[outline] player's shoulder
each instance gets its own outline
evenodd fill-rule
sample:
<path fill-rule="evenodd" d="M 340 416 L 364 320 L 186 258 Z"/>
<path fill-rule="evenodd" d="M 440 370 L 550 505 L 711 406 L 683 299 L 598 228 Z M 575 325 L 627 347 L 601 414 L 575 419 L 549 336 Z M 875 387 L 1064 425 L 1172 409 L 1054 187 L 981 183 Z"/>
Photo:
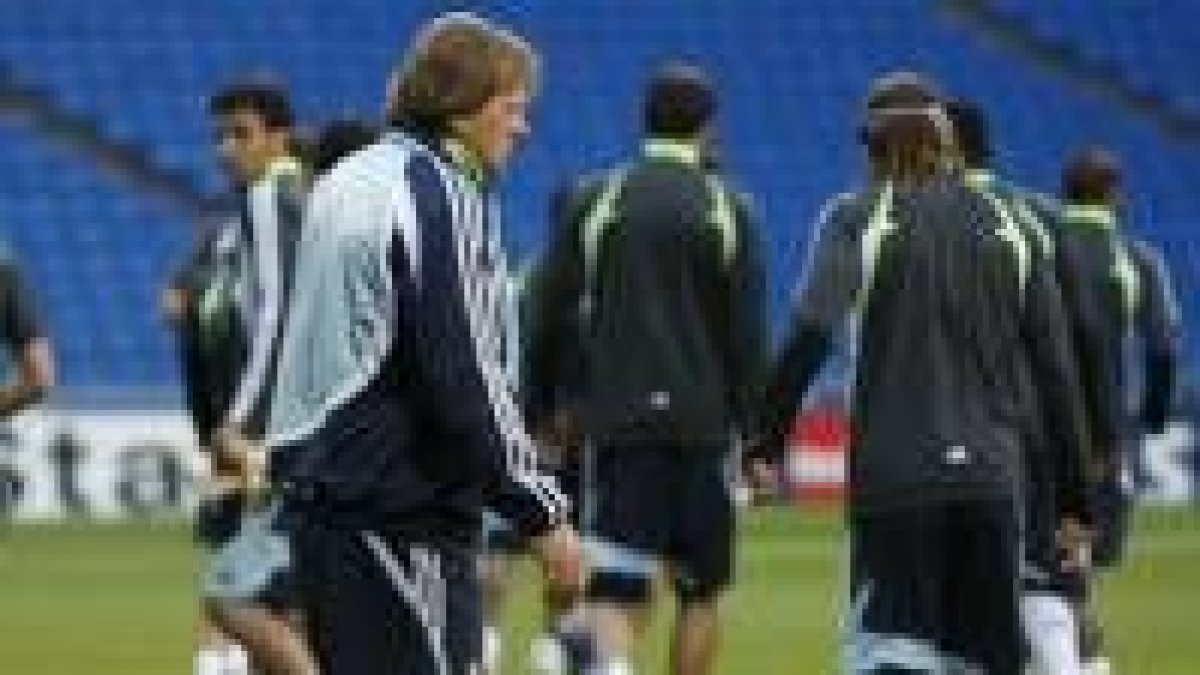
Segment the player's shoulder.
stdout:
<path fill-rule="evenodd" d="M 1065 206 L 1062 201 L 1050 194 L 1034 190 L 1027 190 L 1021 194 L 1024 202 L 1047 226 L 1057 229 L 1061 227 Z"/>
<path fill-rule="evenodd" d="M 1022 209 L 1027 209 L 1034 215 L 1041 219 L 1051 218 L 1061 210 L 1061 204 L 1052 196 L 1029 188 L 1008 178 L 998 177 L 995 181 L 995 189 L 1000 197 Z"/>
<path fill-rule="evenodd" d="M 630 167 L 624 163 L 611 166 L 588 170 L 575 177 L 564 182 L 560 189 L 565 193 L 578 200 L 585 200 L 588 196 L 597 194 L 608 185 L 628 175 Z"/>
<path fill-rule="evenodd" d="M 1142 255 L 1154 257 L 1161 257 L 1161 252 L 1159 248 L 1144 238 L 1135 236 L 1128 236 L 1127 239 L 1128 246 L 1134 251 Z"/>
<path fill-rule="evenodd" d="M 398 197 L 405 184 L 408 157 L 403 148 L 381 141 L 360 149 L 343 158 L 317 179 L 308 195 L 304 213 L 305 227 L 312 232 L 322 232 L 339 237 L 357 237 L 386 226 L 398 205 L 404 202 Z"/>
<path fill-rule="evenodd" d="M 435 153 L 416 141 L 399 134 L 391 134 L 351 153 L 337 162 L 332 168 L 319 178 L 313 189 L 313 195 L 335 194 L 363 197 L 389 194 L 413 181 L 419 175 L 428 175 L 440 181 L 446 180 L 447 170 L 444 162 Z"/>
<path fill-rule="evenodd" d="M 836 193 L 824 201 L 819 212 L 823 217 L 862 208 L 870 197 L 867 190 L 849 190 Z"/>
<path fill-rule="evenodd" d="M 562 179 L 555 186 L 552 197 L 553 202 L 560 213 L 570 214 L 570 219 L 574 220 L 581 216 L 589 205 L 593 204 L 605 187 L 619 179 L 620 167 L 596 169 Z"/>
<path fill-rule="evenodd" d="M 400 153 L 400 149 L 393 144 L 381 141 L 360 149 L 344 157 L 332 168 L 318 179 L 313 189 L 313 193 L 338 191 L 353 192 L 370 191 L 376 189 L 387 182 L 389 176 L 394 175 L 398 167 L 403 170 L 403 157 Z"/>
<path fill-rule="evenodd" d="M 1160 270 L 1166 268 L 1166 260 L 1162 250 L 1144 238 L 1131 236 L 1126 239 L 1128 248 L 1131 256 L 1135 262 L 1150 270 Z"/>
<path fill-rule="evenodd" d="M 819 209 L 816 221 L 819 235 L 830 235 L 834 234 L 851 235 L 866 227 L 870 206 L 877 197 L 876 191 L 868 189 L 858 189 L 839 192 L 826 199 Z"/>
<path fill-rule="evenodd" d="M 728 199 L 739 215 L 744 219 L 756 212 L 757 205 L 751 193 L 737 178 L 726 172 L 716 171 L 705 174 L 708 181 L 723 193 Z"/>

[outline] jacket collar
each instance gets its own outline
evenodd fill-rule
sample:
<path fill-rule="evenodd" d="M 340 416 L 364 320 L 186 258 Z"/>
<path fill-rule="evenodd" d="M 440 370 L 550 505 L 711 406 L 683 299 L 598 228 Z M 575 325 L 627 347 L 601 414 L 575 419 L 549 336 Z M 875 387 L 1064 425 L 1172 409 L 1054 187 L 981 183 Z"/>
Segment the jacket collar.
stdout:
<path fill-rule="evenodd" d="M 302 164 L 297 158 L 290 156 L 285 156 L 274 159 L 270 162 L 264 174 L 252 183 L 251 188 L 255 188 L 270 183 L 283 176 L 295 176 L 301 174 L 303 170 Z"/>
<path fill-rule="evenodd" d="M 702 164 L 702 151 L 700 145 L 694 142 L 660 137 L 652 137 L 645 140 L 642 147 L 643 156 L 650 160 L 667 161 L 697 167 Z"/>
<path fill-rule="evenodd" d="M 400 122 L 393 122 L 391 136 L 408 138 L 420 144 L 439 157 L 480 190 L 485 191 L 489 189 L 494 179 L 494 172 L 488 168 L 478 153 L 460 140 L 451 136 L 439 135 L 417 126 Z"/>
<path fill-rule="evenodd" d="M 1116 212 L 1112 207 L 1092 204 L 1068 204 L 1064 207 L 1062 215 L 1065 221 L 1082 225 L 1089 225 L 1101 230 L 1111 232 L 1116 230 L 1117 224 Z"/>
<path fill-rule="evenodd" d="M 486 190 L 492 181 L 492 174 L 478 153 L 473 150 L 460 140 L 453 138 L 445 138 L 440 145 L 440 151 L 444 158 L 462 175 L 481 190 Z"/>
<path fill-rule="evenodd" d="M 976 168 L 974 169 L 968 169 L 965 173 L 965 180 L 968 186 L 979 189 L 990 188 L 996 181 L 996 174 L 988 169 Z"/>

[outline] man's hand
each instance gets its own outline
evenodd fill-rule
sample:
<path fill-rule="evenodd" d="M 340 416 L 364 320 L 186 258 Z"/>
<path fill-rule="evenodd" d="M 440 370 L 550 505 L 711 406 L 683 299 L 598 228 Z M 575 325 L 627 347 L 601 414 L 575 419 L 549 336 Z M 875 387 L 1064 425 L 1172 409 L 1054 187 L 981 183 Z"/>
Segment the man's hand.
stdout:
<path fill-rule="evenodd" d="M 214 450 L 222 464 L 233 468 L 240 482 L 242 489 L 251 494 L 259 493 L 266 488 L 266 453 L 262 445 L 246 437 L 240 430 L 230 427 L 223 427 L 214 436 Z"/>
<path fill-rule="evenodd" d="M 49 342 L 44 338 L 37 338 L 32 340 L 19 350 L 16 382 L 8 386 L 0 387 L 0 419 L 5 419 L 43 400 L 54 383 L 54 365 Z"/>
<path fill-rule="evenodd" d="M 742 456 L 742 472 L 750 491 L 751 503 L 757 504 L 771 502 L 780 497 L 784 487 L 784 460 L 786 454 L 784 437 L 773 434 L 769 434 L 751 440 L 747 440 L 743 447 Z"/>
<path fill-rule="evenodd" d="M 1091 533 L 1076 517 L 1066 516 L 1061 519 L 1057 537 L 1058 546 L 1063 555 L 1064 565 L 1067 569 L 1076 570 L 1087 568 L 1090 564 L 1090 555 Z"/>
<path fill-rule="evenodd" d="M 160 302 L 162 309 L 164 315 L 169 322 L 174 323 L 182 321 L 188 309 L 189 298 L 187 292 L 181 288 L 173 287 L 167 287 L 162 292 L 160 298 Z"/>
<path fill-rule="evenodd" d="M 754 457 L 747 460 L 745 466 L 745 478 L 751 494 L 751 503 L 758 504 L 771 501 L 779 496 L 781 483 L 779 466 L 761 457 Z"/>
<path fill-rule="evenodd" d="M 1090 460 L 1086 463 L 1087 479 L 1094 484 L 1100 484 L 1113 479 L 1119 474 L 1120 468 L 1117 460 L 1118 454 L 1110 445 L 1098 446 Z"/>
<path fill-rule="evenodd" d="M 585 582 L 584 563 L 581 543 L 577 532 L 570 525 L 560 525 L 549 531 L 532 539 L 531 548 L 541 565 L 547 581 L 553 587 L 560 591 L 581 592 Z"/>
<path fill-rule="evenodd" d="M 538 439 L 541 443 L 564 450 L 579 447 L 582 442 L 579 426 L 574 414 L 565 410 L 557 410 L 537 433 Z"/>

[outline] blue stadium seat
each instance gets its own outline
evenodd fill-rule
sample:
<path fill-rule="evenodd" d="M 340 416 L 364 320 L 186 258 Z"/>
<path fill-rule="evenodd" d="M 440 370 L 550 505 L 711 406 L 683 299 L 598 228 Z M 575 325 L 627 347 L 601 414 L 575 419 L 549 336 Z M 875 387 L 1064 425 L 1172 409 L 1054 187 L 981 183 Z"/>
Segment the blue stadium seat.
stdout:
<path fill-rule="evenodd" d="M 690 57 L 711 68 L 725 96 L 720 131 L 724 157 L 755 200 L 771 244 L 776 311 L 783 311 L 812 219 L 827 194 L 855 185 L 862 165 L 854 134 L 862 91 L 870 78 L 892 67 L 927 69 L 953 91 L 979 100 L 993 113 L 1002 169 L 1033 187 L 1053 192 L 1063 154 L 1083 143 L 1101 141 L 1118 149 L 1128 166 L 1133 222 L 1146 236 L 1170 248 L 1178 269 L 1196 275 L 1182 253 L 1200 212 L 1200 170 L 1194 147 L 1178 147 L 1144 120 L 976 36 L 931 0 L 693 0 L 684 7 L 676 0 L 533 2 L 486 0 L 471 5 L 530 34 L 544 54 L 544 91 L 532 121 L 536 132 L 505 185 L 514 247 L 522 253 L 536 249 L 543 236 L 547 195 L 560 181 L 622 157 L 636 142 L 638 86 L 652 65 L 669 57 Z M 410 29 L 446 6 L 443 1 L 303 0 L 155 0 L 0 2 L 0 59 L 24 82 L 43 87 L 63 109 L 91 116 L 108 139 L 141 145 L 161 168 L 190 175 L 203 190 L 216 191 L 224 184 L 211 157 L 211 136 L 203 101 L 216 87 L 250 73 L 271 73 L 289 86 L 304 125 L 347 114 L 377 115 L 385 75 Z M 45 139 L 25 123 L 0 120 L 0 227 L 24 261 L 47 304 L 68 384 L 164 385 L 178 380 L 174 349 L 156 311 L 157 290 L 193 240 L 188 211 L 103 172 L 86 154 Z M 1140 89 L 1157 93 L 1200 115 L 1200 78 L 1195 78 L 1200 4 L 1190 0 L 1158 0 L 1154 3 L 1047 3 L 1040 0 L 993 0 L 993 4 L 1026 21 L 1039 34 L 1068 42 L 1093 63 L 1106 64 Z M 1189 295 L 1191 317 L 1200 314 L 1195 292 Z"/>

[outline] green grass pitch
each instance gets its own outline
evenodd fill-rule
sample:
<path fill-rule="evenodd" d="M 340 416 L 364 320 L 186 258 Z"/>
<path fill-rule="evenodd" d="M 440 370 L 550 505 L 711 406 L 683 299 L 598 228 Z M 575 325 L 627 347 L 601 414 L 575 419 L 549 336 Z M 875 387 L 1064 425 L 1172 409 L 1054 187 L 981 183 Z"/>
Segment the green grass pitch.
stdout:
<path fill-rule="evenodd" d="M 182 675 L 190 672 L 196 556 L 185 525 L 149 523 L 110 525 L 78 524 L 51 526 L 0 525 L 0 673 L 8 675 Z M 728 603 L 729 626 L 721 672 L 740 675 L 804 675 L 836 672 L 837 634 L 844 542 L 837 517 L 774 509 L 752 512 L 744 517 L 739 584 Z M 1200 512 L 1194 510 L 1143 511 L 1128 564 L 1105 581 L 1102 597 L 1118 674 L 1192 675 L 1200 669 Z M 537 587 L 527 566 L 520 571 L 507 612 L 506 673 L 524 675 L 525 646 L 538 624 Z M 668 607 L 663 608 L 643 657 L 646 673 L 664 672 Z"/>

